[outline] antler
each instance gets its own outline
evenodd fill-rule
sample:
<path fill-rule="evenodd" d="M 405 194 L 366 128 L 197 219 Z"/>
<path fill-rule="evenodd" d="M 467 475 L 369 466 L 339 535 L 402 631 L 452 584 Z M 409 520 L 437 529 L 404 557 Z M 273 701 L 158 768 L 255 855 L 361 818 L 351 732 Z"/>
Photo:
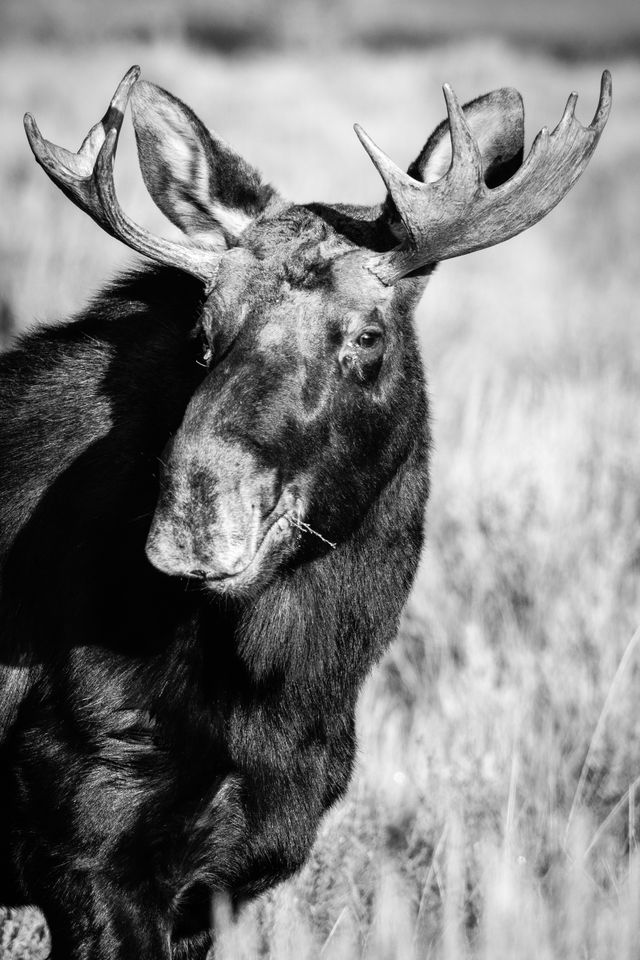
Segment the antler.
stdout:
<path fill-rule="evenodd" d="M 120 83 L 102 120 L 91 129 L 77 153 L 73 153 L 44 139 L 31 115 L 26 113 L 24 120 L 26 133 L 35 158 L 53 182 L 79 207 L 87 213 L 107 232 L 134 250 L 163 264 L 172 265 L 197 277 L 204 282 L 208 293 L 213 283 L 217 267 L 210 251 L 206 253 L 193 246 L 155 237 L 132 221 L 121 208 L 116 197 L 113 172 L 116 149 L 125 111 L 133 88 L 140 75 L 140 67 L 132 66 Z"/>
<path fill-rule="evenodd" d="M 367 266 L 386 284 L 391 284 L 422 266 L 496 244 L 517 235 L 544 217 L 566 194 L 584 171 L 597 144 L 610 112 L 612 87 L 610 74 L 606 70 L 602 76 L 599 102 L 592 124 L 586 128 L 575 118 L 576 92 L 570 95 L 562 118 L 551 134 L 544 127 L 537 136 L 528 157 L 512 178 L 494 189 L 488 188 L 484 181 L 482 160 L 479 149 L 456 97 L 449 84 L 444 86 L 452 147 L 452 161 L 447 174 L 436 182 L 422 183 L 407 175 L 377 146 L 359 125 L 355 125 L 356 133 L 384 181 L 406 231 L 407 240 L 392 251 L 372 257 Z"/>

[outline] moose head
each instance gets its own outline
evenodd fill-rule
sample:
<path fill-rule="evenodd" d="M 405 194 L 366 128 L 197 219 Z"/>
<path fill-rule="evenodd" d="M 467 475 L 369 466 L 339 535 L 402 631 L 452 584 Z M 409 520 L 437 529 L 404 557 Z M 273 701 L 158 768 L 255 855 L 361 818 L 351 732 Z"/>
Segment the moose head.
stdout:
<path fill-rule="evenodd" d="M 376 207 L 289 203 L 202 123 L 186 105 L 158 86 L 141 80 L 136 66 L 122 80 L 105 115 L 74 154 L 43 139 L 30 115 L 24 120 L 33 153 L 52 180 L 103 228 L 139 253 L 194 275 L 203 283 L 199 325 L 207 374 L 189 402 L 181 425 L 164 452 L 159 498 L 147 541 L 148 560 L 167 574 L 198 579 L 215 591 L 236 595 L 249 594 L 268 582 L 279 569 L 339 545 L 360 522 L 416 449 L 427 449 L 427 407 L 421 365 L 412 328 L 412 313 L 436 262 L 498 243 L 536 223 L 560 201 L 587 166 L 607 120 L 611 99 L 611 76 L 603 74 L 599 104 L 591 126 L 583 127 L 575 117 L 576 94 L 571 95 L 561 120 L 552 133 L 542 129 L 523 163 L 524 111 L 519 93 L 504 87 L 461 106 L 449 85 L 444 87 L 448 117 L 432 134 L 406 174 L 394 164 L 358 125 L 355 131 L 386 185 L 386 199 Z M 114 189 L 113 166 L 120 127 L 130 100 L 143 178 L 156 204 L 185 235 L 182 243 L 155 237 L 131 221 L 119 206 Z"/>

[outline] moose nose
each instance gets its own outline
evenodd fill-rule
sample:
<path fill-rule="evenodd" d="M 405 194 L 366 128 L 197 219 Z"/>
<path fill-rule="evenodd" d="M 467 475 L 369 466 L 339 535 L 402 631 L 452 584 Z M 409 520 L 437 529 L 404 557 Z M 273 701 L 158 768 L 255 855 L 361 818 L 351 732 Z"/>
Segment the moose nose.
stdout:
<path fill-rule="evenodd" d="M 259 462 L 256 454 L 238 442 L 218 438 L 207 450 L 205 460 L 201 445 L 195 449 L 186 442 L 175 446 L 169 459 L 165 481 L 148 538 L 146 552 L 151 563 L 163 572 L 203 582 L 219 581 L 238 575 L 250 565 L 258 550 L 281 492 L 281 481 L 278 471 Z"/>
<path fill-rule="evenodd" d="M 220 562 L 212 561 L 208 569 L 206 570 L 198 568 L 189 572 L 188 576 L 203 581 L 209 581 L 222 580 L 228 577 L 236 575 L 240 573 L 247 567 L 251 560 L 251 557 L 243 554 L 235 558 L 227 556 Z"/>

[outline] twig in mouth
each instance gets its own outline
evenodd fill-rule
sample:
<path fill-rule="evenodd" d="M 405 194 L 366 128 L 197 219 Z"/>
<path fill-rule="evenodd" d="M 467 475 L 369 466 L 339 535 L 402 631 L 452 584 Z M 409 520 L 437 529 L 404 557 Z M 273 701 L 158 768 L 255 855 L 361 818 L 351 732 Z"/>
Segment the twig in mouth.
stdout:
<path fill-rule="evenodd" d="M 337 544 L 328 540 L 321 534 L 315 530 L 308 524 L 299 519 L 295 514 L 287 513 L 285 516 L 290 525 L 302 531 L 313 535 L 318 538 L 332 549 L 336 550 Z"/>

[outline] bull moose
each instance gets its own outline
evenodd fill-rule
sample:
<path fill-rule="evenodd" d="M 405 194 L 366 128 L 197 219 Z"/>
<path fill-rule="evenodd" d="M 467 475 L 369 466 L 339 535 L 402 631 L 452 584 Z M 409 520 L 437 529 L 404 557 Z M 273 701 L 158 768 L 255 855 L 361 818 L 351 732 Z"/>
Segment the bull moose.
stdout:
<path fill-rule="evenodd" d="M 573 93 L 555 131 L 542 130 L 523 163 L 523 104 L 517 91 L 500 88 L 461 107 L 450 87 L 444 87 L 448 115 L 404 174 L 359 126 L 357 134 L 387 187 L 385 202 L 373 207 L 288 202 L 176 98 L 130 69 L 105 114 L 75 154 L 44 139 L 29 114 L 24 120 L 31 149 L 48 176 L 107 232 L 157 263 L 119 278 L 74 320 L 33 331 L 0 359 L 0 903 L 39 905 L 49 922 L 54 956 L 66 960 L 198 960 L 210 949 L 209 907 L 213 891 L 225 891 L 236 906 L 295 872 L 308 856 L 320 819 L 348 786 L 355 754 L 354 711 L 361 682 L 394 636 L 422 548 L 430 441 L 425 383 L 412 325 L 413 311 L 437 262 L 506 240 L 541 219 L 565 195 L 589 162 L 609 114 L 612 82 L 606 72 L 592 125 L 578 123 Z M 128 218 L 115 197 L 113 166 L 119 132 L 130 101 L 143 180 L 157 205 L 185 236 L 179 241 L 156 238 Z"/>

